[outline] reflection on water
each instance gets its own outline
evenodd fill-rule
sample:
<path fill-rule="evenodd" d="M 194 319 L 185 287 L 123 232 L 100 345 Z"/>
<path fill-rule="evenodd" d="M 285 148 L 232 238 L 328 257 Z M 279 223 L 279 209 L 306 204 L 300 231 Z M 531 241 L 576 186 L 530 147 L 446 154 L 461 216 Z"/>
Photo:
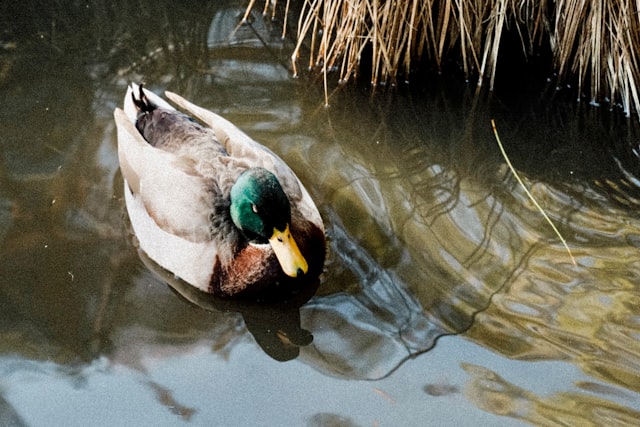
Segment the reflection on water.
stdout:
<path fill-rule="evenodd" d="M 142 251 L 138 250 L 140 257 L 148 268 L 156 274 L 161 281 L 168 283 L 176 293 L 188 301 L 199 307 L 212 312 L 237 312 L 241 314 L 245 325 L 264 352 L 276 360 L 285 361 L 296 358 L 299 354 L 299 348 L 310 344 L 313 338 L 310 332 L 300 327 L 300 321 L 299 308 L 311 298 L 317 289 L 318 283 L 307 286 L 300 292 L 275 301 L 232 300 L 205 293 L 177 278 L 150 259 Z"/>
<path fill-rule="evenodd" d="M 114 5 L 60 6 L 41 14 L 37 4 L 25 4 L 19 13 L 4 4 L 2 17 L 15 16 L 0 37 L 0 85 L 5 107 L 0 112 L 0 303 L 0 411 L 18 425 L 48 418 L 46 405 L 34 409 L 31 384 L 51 384 L 70 401 L 86 401 L 99 389 L 112 396 L 122 382 L 130 391 L 128 401 L 114 400 L 124 423 L 142 419 L 132 408 L 148 407 L 151 420 L 166 420 L 156 406 L 169 409 L 173 420 L 204 424 L 213 409 L 222 423 L 224 409 L 199 402 L 202 395 L 252 395 L 270 385 L 283 391 L 306 418 L 285 423 L 368 425 L 385 417 L 342 406 L 346 399 L 395 405 L 378 409 L 408 423 L 428 409 L 437 422 L 460 412 L 478 419 L 480 410 L 532 423 L 631 424 L 640 414 L 640 273 L 639 162 L 632 152 L 639 135 L 638 125 L 559 101 L 544 110 L 539 100 L 502 105 L 495 99 L 473 100 L 466 88 L 402 88 L 374 95 L 354 87 L 337 92 L 327 110 L 315 85 L 288 78 L 286 44 L 267 20 L 254 16 L 255 27 L 224 37 L 242 9 L 233 2 L 209 2 L 201 9 L 173 9 L 162 1 L 152 9 L 121 2 Z M 171 290 L 140 258 L 134 249 L 124 208 L 112 117 L 129 80 L 146 81 L 151 90 L 172 90 L 224 116 L 281 155 L 297 173 L 320 207 L 330 238 L 329 257 L 316 293 L 278 306 L 261 307 L 199 299 L 184 289 Z M 577 266 L 499 158 L 488 121 L 495 117 L 503 141 L 525 182 L 567 239 Z M 256 403 L 254 421 L 265 411 L 276 417 L 268 403 Z M 55 418 L 66 422 L 76 412 L 64 405 Z M 311 407 L 307 393 L 311 390 L 325 398 Z M 246 382 L 247 371 L 270 381 Z M 443 376 L 425 377 L 428 364 Z M 437 353 L 460 346 L 467 352 Z M 107 419 L 109 402 L 99 408 Z M 467 375 L 456 381 L 456 368 Z"/>
<path fill-rule="evenodd" d="M 624 406 L 578 392 L 569 392 L 557 393 L 546 397 L 540 396 L 506 381 L 494 372 L 482 367 L 464 364 L 464 368 L 473 379 L 467 384 L 466 395 L 480 407 L 490 412 L 502 415 L 525 420 L 536 425 L 554 425 L 561 419 L 563 424 L 584 426 L 621 425 L 633 425 L 637 423 L 639 412 L 629 410 Z M 628 402 L 632 401 L 631 396 L 626 396 Z"/>

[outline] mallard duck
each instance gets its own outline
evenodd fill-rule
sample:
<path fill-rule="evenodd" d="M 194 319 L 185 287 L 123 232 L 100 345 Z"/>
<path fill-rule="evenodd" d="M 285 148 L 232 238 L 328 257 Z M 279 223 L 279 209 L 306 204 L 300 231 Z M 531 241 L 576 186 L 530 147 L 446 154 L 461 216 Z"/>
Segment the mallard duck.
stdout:
<path fill-rule="evenodd" d="M 123 177 L 126 208 L 140 249 L 155 262 L 179 278 L 202 291 L 223 296 L 264 294 L 271 290 L 316 280 L 323 268 L 325 253 L 325 233 L 321 217 L 309 194 L 292 170 L 273 152 L 250 138 L 227 120 L 170 92 L 165 93 L 166 97 L 190 115 L 180 112 L 159 96 L 139 85 L 130 84 L 124 99 L 124 109 L 116 108 L 114 115 L 117 128 L 119 161 Z"/>

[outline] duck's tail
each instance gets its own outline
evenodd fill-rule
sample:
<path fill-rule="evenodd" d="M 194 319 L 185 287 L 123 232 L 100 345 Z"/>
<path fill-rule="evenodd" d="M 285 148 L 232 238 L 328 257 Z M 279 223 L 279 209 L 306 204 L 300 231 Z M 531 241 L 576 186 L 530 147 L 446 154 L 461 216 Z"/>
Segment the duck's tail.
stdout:
<path fill-rule="evenodd" d="M 150 112 L 158 108 L 172 110 L 176 110 L 163 99 L 151 91 L 144 89 L 142 84 L 131 83 L 128 88 L 124 103 L 124 111 L 128 118 L 135 124 L 140 115 Z"/>
<path fill-rule="evenodd" d="M 143 82 L 138 87 L 138 91 L 132 90 L 131 95 L 132 101 L 137 110 L 137 118 L 144 114 L 152 112 L 158 107 L 148 99 L 143 88 Z"/>

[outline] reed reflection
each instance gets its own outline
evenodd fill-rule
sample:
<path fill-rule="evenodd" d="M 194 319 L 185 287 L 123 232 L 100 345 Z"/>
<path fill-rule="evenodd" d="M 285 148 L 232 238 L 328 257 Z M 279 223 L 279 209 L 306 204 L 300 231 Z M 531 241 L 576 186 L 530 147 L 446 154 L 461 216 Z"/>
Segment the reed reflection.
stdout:
<path fill-rule="evenodd" d="M 334 144 L 317 157 L 331 160 L 319 178 L 333 187 L 325 202 L 334 228 L 331 254 L 338 265 L 349 265 L 360 279 L 351 279 L 340 293 L 349 297 L 328 296 L 312 300 L 311 307 L 332 299 L 340 307 L 341 322 L 332 321 L 334 345 L 330 352 L 335 371 L 350 376 L 367 378 L 393 370 L 391 360 L 401 363 L 401 354 L 416 354 L 430 349 L 439 335 L 466 332 L 473 339 L 502 354 L 523 359 L 572 360 L 593 376 L 636 390 L 639 347 L 630 337 L 638 333 L 634 310 L 639 272 L 636 232 L 640 226 L 633 210 L 633 194 L 637 193 L 628 171 L 617 168 L 615 158 L 603 159 L 601 167 L 584 170 L 574 179 L 551 180 L 547 169 L 538 177 L 523 176 L 527 185 L 565 236 L 577 261 L 575 266 L 556 236 L 500 161 L 486 152 L 494 143 L 488 124 L 492 114 L 490 104 L 465 117 L 464 123 L 442 122 L 442 116 L 424 108 L 415 123 L 408 123 L 399 105 L 393 104 L 388 115 L 369 110 L 369 123 L 379 123 L 369 128 L 344 122 L 341 110 L 330 115 Z M 356 334 L 349 328 L 362 322 L 378 334 L 376 339 L 363 339 L 361 347 L 350 348 Z M 599 151 L 596 141 L 586 140 L 581 147 L 584 155 Z M 355 357 L 361 348 L 376 349 L 364 362 Z M 380 316 L 366 323 L 365 309 Z M 360 99 L 358 109 L 375 108 Z M 329 274 L 323 289 L 329 289 L 333 277 Z M 385 339 L 394 345 L 381 351 Z M 383 295 L 398 295 L 393 302 Z M 609 182 L 609 189 L 604 189 L 600 182 Z M 354 302 L 364 297 L 368 304 Z M 605 359 L 591 356 L 606 353 Z M 382 282 L 384 292 L 375 289 Z M 571 126 L 565 132 L 576 132 Z"/>
<path fill-rule="evenodd" d="M 521 420 L 536 425 L 556 424 L 557 422 L 593 426 L 614 424 L 619 425 L 634 425 L 640 416 L 640 412 L 612 400 L 630 400 L 634 398 L 630 395 L 621 394 L 615 389 L 605 391 L 618 394 L 617 398 L 610 400 L 589 395 L 580 390 L 555 393 L 549 396 L 542 396 L 509 382 L 496 373 L 488 369 L 478 366 L 467 364 L 463 366 L 471 378 L 464 391 L 466 396 L 477 405 L 488 412 Z"/>

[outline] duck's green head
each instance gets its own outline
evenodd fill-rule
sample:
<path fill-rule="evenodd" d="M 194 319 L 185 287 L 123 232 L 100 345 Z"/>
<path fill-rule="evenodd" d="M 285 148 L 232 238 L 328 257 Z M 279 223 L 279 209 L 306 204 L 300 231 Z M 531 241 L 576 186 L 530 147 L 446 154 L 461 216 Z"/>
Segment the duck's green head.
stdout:
<path fill-rule="evenodd" d="M 289 201 L 275 175 L 263 168 L 251 168 L 242 173 L 231 188 L 231 203 L 230 207 L 231 217 L 235 225 L 251 243 L 269 243 L 273 249 L 276 256 L 284 272 L 291 277 L 303 276 L 308 271 L 308 265 L 291 234 L 289 225 L 291 220 L 291 210 Z"/>

